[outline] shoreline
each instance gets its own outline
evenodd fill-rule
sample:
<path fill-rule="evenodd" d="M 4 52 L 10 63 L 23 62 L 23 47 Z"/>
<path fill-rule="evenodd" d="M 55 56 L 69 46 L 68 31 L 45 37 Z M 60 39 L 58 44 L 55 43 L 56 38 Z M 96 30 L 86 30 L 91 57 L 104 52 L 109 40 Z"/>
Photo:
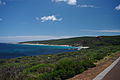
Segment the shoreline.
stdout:
<path fill-rule="evenodd" d="M 43 45 L 54 46 L 62 46 L 71 47 L 73 46 L 67 45 L 58 45 L 46 44 L 39 44 L 27 43 L 23 43 L 21 44 L 30 45 Z M 18 42 L 18 44 L 19 44 L 19 43 Z"/>
<path fill-rule="evenodd" d="M 47 44 L 39 44 L 27 43 L 21 43 L 24 45 L 40 45 L 53 46 L 57 46 L 66 47 L 70 47 L 77 48 L 77 50 L 84 49 L 90 48 L 88 46 L 82 47 L 84 46 L 77 46 L 79 47 L 67 45 L 59 45 Z M 19 44 L 19 43 L 18 42 L 18 44 Z"/>

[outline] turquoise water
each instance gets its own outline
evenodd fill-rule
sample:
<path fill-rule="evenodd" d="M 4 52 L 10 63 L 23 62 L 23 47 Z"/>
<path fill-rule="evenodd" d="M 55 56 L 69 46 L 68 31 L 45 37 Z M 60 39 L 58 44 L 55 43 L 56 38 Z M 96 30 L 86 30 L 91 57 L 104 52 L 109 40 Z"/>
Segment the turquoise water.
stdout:
<path fill-rule="evenodd" d="M 38 55 L 49 54 L 53 54 L 65 52 L 69 52 L 76 51 L 78 47 L 74 47 L 64 46 L 56 46 L 42 45 L 25 45 L 21 44 L 23 45 L 19 44 L 14 44 L 0 43 L 0 58 L 13 58 L 23 56 L 31 56 Z"/>

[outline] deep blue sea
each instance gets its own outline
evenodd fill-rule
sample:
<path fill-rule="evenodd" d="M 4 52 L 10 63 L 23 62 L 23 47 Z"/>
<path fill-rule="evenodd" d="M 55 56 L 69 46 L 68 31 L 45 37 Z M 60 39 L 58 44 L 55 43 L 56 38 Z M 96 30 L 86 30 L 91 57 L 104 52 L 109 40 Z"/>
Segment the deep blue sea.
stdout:
<path fill-rule="evenodd" d="M 55 46 L 41 45 L 30 45 L 16 44 L 1 43 L 0 44 L 0 59 L 13 58 L 23 56 L 31 56 L 38 55 L 49 54 L 53 54 L 65 52 L 69 52 L 76 51 L 75 48 L 77 47 L 73 47 L 59 46 Z"/>

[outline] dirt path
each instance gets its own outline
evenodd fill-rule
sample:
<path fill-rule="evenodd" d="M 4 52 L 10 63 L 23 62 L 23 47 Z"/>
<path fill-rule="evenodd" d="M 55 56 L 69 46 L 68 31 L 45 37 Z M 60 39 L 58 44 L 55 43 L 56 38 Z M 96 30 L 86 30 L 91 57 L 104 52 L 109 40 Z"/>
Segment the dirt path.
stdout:
<path fill-rule="evenodd" d="M 114 56 L 110 58 L 106 58 L 102 60 L 101 59 L 98 63 L 97 61 L 96 67 L 92 68 L 89 69 L 80 74 L 77 75 L 72 78 L 66 80 L 92 80 L 94 78 L 101 72 L 105 69 L 111 64 L 113 63 L 111 62 L 114 62 L 119 56 L 120 58 L 120 53 L 116 53 L 116 55 L 114 55 Z"/>

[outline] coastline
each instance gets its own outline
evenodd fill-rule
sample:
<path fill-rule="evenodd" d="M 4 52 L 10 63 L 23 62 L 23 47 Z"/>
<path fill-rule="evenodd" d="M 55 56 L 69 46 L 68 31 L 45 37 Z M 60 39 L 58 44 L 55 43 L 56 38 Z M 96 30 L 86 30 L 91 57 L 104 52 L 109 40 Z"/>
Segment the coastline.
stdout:
<path fill-rule="evenodd" d="M 46 44 L 37 44 L 27 43 L 23 43 L 21 44 L 30 45 L 43 45 L 54 46 L 62 46 L 71 47 L 73 46 L 67 45 L 58 45 Z"/>
<path fill-rule="evenodd" d="M 90 48 L 87 46 L 83 46 L 85 47 L 81 46 L 77 46 L 79 47 L 67 45 L 59 45 L 47 44 L 38 44 L 26 43 L 21 43 L 24 45 L 40 45 L 53 46 L 57 46 L 66 47 L 70 47 L 77 48 L 77 50 L 84 49 Z M 19 43 L 18 42 L 18 44 L 19 44 Z"/>

